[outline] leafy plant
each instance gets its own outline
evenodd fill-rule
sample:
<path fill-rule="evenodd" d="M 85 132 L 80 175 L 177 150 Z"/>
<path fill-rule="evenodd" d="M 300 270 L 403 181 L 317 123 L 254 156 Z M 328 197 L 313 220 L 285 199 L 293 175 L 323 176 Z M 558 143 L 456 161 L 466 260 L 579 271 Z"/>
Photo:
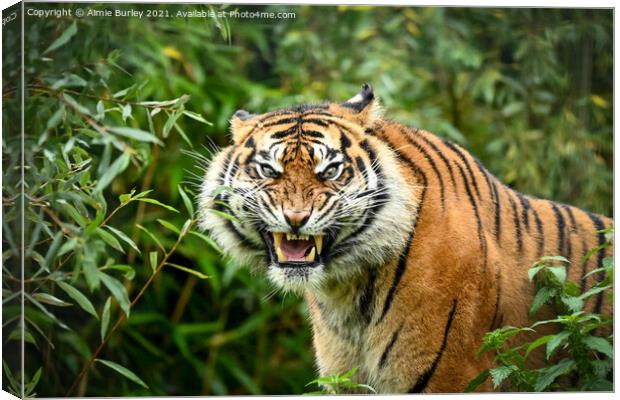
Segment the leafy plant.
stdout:
<path fill-rule="evenodd" d="M 375 389 L 368 385 L 354 382 L 352 378 L 357 372 L 359 368 L 354 368 L 342 374 L 337 374 L 318 378 L 313 380 L 306 384 L 306 387 L 315 384 L 319 386 L 320 390 L 318 391 L 303 393 L 308 395 L 323 394 L 333 394 L 356 393 L 376 393 Z"/>
<path fill-rule="evenodd" d="M 471 381 L 465 391 L 471 391 L 491 377 L 494 388 L 498 388 L 507 381 L 507 387 L 514 391 L 527 391 L 532 392 L 551 391 L 561 387 L 557 382 L 562 376 L 570 376 L 572 390 L 591 391 L 609 391 L 613 389 L 612 379 L 613 359 L 613 337 L 602 333 L 610 330 L 612 323 L 612 316 L 585 312 L 584 307 L 590 297 L 602 292 L 611 298 L 613 283 L 613 257 L 608 257 L 603 260 L 603 266 L 588 273 L 586 277 L 593 274 L 604 274 L 604 278 L 582 293 L 579 287 L 575 283 L 567 281 L 565 264 L 569 261 L 562 257 L 543 257 L 529 269 L 528 274 L 531 281 L 535 281 L 537 290 L 529 312 L 533 317 L 544 304 L 552 305 L 558 313 L 555 319 L 537 321 L 529 327 L 518 327 L 506 326 L 485 334 L 482 345 L 477 355 L 493 350 L 496 367 L 484 370 L 481 374 Z M 548 334 L 515 346 L 510 344 L 510 339 L 524 332 L 536 332 L 535 327 L 550 324 L 557 327 L 557 333 Z M 548 366 L 536 369 L 528 367 L 528 356 L 535 350 L 545 345 L 545 356 Z M 613 228 L 598 232 L 605 235 L 606 242 L 590 250 L 584 257 L 584 262 L 600 250 L 611 247 Z"/>

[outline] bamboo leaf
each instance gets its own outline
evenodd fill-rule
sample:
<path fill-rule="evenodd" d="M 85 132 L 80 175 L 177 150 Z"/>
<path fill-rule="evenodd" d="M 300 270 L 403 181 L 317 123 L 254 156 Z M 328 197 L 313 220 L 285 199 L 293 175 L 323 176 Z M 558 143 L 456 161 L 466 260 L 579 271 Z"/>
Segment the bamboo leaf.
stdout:
<path fill-rule="evenodd" d="M 162 203 L 157 200 L 149 198 L 136 198 L 135 200 L 144 202 L 157 205 L 171 211 L 179 213 L 179 211 L 173 207 Z"/>
<path fill-rule="evenodd" d="M 158 265 L 158 253 L 155 251 L 153 251 L 149 253 L 149 257 L 152 270 L 153 274 L 155 273 Z"/>
<path fill-rule="evenodd" d="M 121 231 L 115 228 L 106 225 L 106 228 L 113 232 L 115 234 L 122 240 L 132 247 L 136 252 L 141 253 L 139 249 L 135 243 L 124 233 Z"/>
<path fill-rule="evenodd" d="M 31 296 L 40 302 L 56 306 L 66 307 L 67 306 L 71 306 L 72 304 L 57 298 L 56 297 L 46 293 L 38 292 L 40 293 L 35 293 Z"/>
<path fill-rule="evenodd" d="M 180 265 L 171 263 L 167 263 L 165 264 L 193 275 L 196 276 L 201 279 L 209 279 L 210 277 L 200 272 Z"/>
<path fill-rule="evenodd" d="M 181 185 L 178 185 L 178 187 L 179 193 L 190 216 L 191 217 L 195 216 L 194 215 L 194 208 L 192 202 L 189 197 L 183 189 Z"/>
<path fill-rule="evenodd" d="M 130 311 L 130 303 L 126 289 L 121 282 L 114 278 L 100 271 L 99 275 L 101 280 L 111 293 L 118 302 L 122 310 L 123 310 L 127 317 L 129 317 Z"/>
<path fill-rule="evenodd" d="M 128 379 L 134 382 L 147 389 L 149 388 L 147 384 L 143 381 L 134 373 L 128 369 L 114 362 L 107 360 L 99 359 L 94 360 L 99 362 L 114 370 Z"/>
<path fill-rule="evenodd" d="M 108 127 L 108 130 L 113 133 L 122 136 L 138 141 L 143 142 L 154 143 L 162 145 L 163 144 L 156 136 L 149 132 L 142 130 L 134 128 L 122 127 Z"/>
<path fill-rule="evenodd" d="M 85 311 L 94 316 L 98 318 L 97 314 L 94 307 L 88 298 L 77 289 L 68 283 L 61 281 L 57 281 L 58 286 L 71 298 L 78 303 L 79 306 Z"/>
<path fill-rule="evenodd" d="M 172 231 L 178 235 L 180 235 L 181 232 L 180 231 L 176 226 L 169 222 L 165 220 L 161 219 L 157 219 L 156 221 L 166 228 Z"/>
<path fill-rule="evenodd" d="M 62 46 L 68 42 L 78 31 L 76 22 L 75 21 L 46 49 L 42 54 L 44 55 Z"/>
<path fill-rule="evenodd" d="M 103 342 L 105 338 L 110 320 L 110 311 L 111 301 L 112 297 L 108 297 L 104 306 L 104 308 L 102 314 L 100 330 L 101 341 Z"/>
<path fill-rule="evenodd" d="M 146 228 L 139 224 L 136 224 L 136 227 L 146 233 L 158 246 L 165 254 L 166 251 L 164 247 L 154 234 L 152 233 Z"/>
<path fill-rule="evenodd" d="M 125 252 L 118 240 L 110 233 L 98 227 L 95 231 L 99 237 L 105 241 L 110 246 L 124 254 Z"/>

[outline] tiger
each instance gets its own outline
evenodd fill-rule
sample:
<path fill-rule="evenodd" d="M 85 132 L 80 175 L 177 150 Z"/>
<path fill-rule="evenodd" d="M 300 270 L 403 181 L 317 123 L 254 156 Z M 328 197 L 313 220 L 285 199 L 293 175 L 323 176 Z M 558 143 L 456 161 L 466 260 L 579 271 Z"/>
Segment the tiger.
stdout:
<path fill-rule="evenodd" d="M 232 144 L 216 152 L 208 165 L 198 195 L 200 228 L 208 232 L 229 258 L 263 272 L 282 291 L 303 294 L 309 311 L 316 362 L 320 376 L 338 375 L 357 367 L 356 379 L 367 384 L 380 393 L 461 393 L 472 379 L 494 362 L 489 354 L 476 356 L 485 332 L 507 325 L 526 326 L 531 322 L 528 312 L 535 290 L 526 270 L 543 255 L 562 255 L 571 261 L 567 276 L 584 288 L 596 283 L 597 275 L 586 276 L 612 250 L 602 249 L 582 265 L 583 254 L 606 241 L 601 230 L 611 226 L 612 219 L 567 205 L 527 196 L 504 185 L 461 146 L 423 130 L 411 128 L 383 117 L 383 112 L 371 86 L 365 83 L 358 94 L 347 101 L 298 105 L 258 115 L 240 109 L 231 117 Z M 586 307 L 593 312 L 610 312 L 610 301 L 601 293 Z M 488 381 L 477 388 L 480 392 L 493 390 Z"/>

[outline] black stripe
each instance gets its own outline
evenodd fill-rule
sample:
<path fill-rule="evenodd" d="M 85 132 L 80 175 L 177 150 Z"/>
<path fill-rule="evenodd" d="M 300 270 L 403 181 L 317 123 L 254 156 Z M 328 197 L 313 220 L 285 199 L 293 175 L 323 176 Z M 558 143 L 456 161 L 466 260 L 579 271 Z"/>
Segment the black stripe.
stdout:
<path fill-rule="evenodd" d="M 520 222 L 515 201 L 508 190 L 507 193 L 512 210 L 513 214 L 513 222 L 515 226 L 515 230 L 517 245 L 518 254 L 522 254 L 523 248 L 523 242 Z"/>
<path fill-rule="evenodd" d="M 589 260 L 585 258 L 589 250 L 587 242 L 583 237 L 582 240 L 582 264 L 581 279 L 580 290 L 582 293 L 586 290 L 587 276 L 586 278 L 588 262 Z"/>
<path fill-rule="evenodd" d="M 439 182 L 440 188 L 440 196 L 442 208 L 445 208 L 445 191 L 443 179 L 442 175 L 438 169 L 436 163 L 426 150 L 425 148 L 412 138 L 413 132 L 408 130 L 403 126 L 399 127 L 401 133 L 407 138 L 410 144 L 414 146 L 417 150 L 421 152 L 424 158 L 431 166 L 436 175 Z"/>
<path fill-rule="evenodd" d="M 286 137 L 298 131 L 298 127 L 299 129 L 298 125 L 293 125 L 293 126 L 285 130 L 276 132 L 271 135 L 272 140 L 273 139 L 281 139 Z"/>
<path fill-rule="evenodd" d="M 302 136 L 307 137 L 305 136 L 316 138 L 324 138 L 324 136 L 321 132 L 313 130 L 301 130 Z"/>
<path fill-rule="evenodd" d="M 483 253 L 484 268 L 486 272 L 487 262 L 487 251 L 486 240 L 484 237 L 482 229 L 482 224 L 477 204 L 474 198 L 472 193 L 464 171 L 459 164 L 455 164 L 462 178 L 463 182 L 469 201 L 472 206 L 476 220 L 477 224 L 477 229 L 482 253 Z"/>
<path fill-rule="evenodd" d="M 267 128 L 281 125 L 294 123 L 296 124 L 300 122 L 300 118 L 298 117 L 286 117 L 288 118 L 283 118 L 273 122 L 268 123 L 263 125 L 263 128 Z"/>
<path fill-rule="evenodd" d="M 499 309 L 501 293 L 501 281 L 500 277 L 501 277 L 499 268 L 497 268 L 496 273 L 496 292 L 495 307 L 493 316 L 491 324 L 488 330 L 489 331 L 491 331 L 495 329 L 497 323 L 497 319 L 499 314 Z"/>
<path fill-rule="evenodd" d="M 415 231 L 420 218 L 420 212 L 424 202 L 428 181 L 426 176 L 422 170 L 411 160 L 405 157 L 393 147 L 386 137 L 384 139 L 385 144 L 390 147 L 397 156 L 400 161 L 407 165 L 422 182 L 422 191 L 420 199 L 413 214 L 416 218 L 413 224 L 413 227 L 408 236 L 405 248 L 399 257 L 399 261 L 396 269 L 392 283 L 386 297 L 381 315 L 375 324 L 380 324 L 389 311 L 395 294 L 396 289 L 401 280 L 406 268 L 407 257 L 411 248 L 415 235 Z"/>
<path fill-rule="evenodd" d="M 588 217 L 589 217 L 596 229 L 598 231 L 605 229 L 605 225 L 599 217 L 593 213 L 587 212 Z M 602 307 L 604 291 L 602 291 L 597 294 L 596 304 L 594 310 L 595 313 L 600 313 Z M 597 256 L 597 268 L 601 268 L 603 265 L 603 261 L 606 252 L 604 248 L 598 251 Z M 604 245 L 605 241 L 605 236 L 603 232 L 597 232 L 598 246 Z M 598 272 L 598 282 L 601 282 L 605 276 L 605 271 Z"/>
<path fill-rule="evenodd" d="M 575 218 L 570 206 L 564 205 L 566 204 L 561 204 L 560 207 L 568 213 L 569 219 L 571 223 L 572 228 L 570 228 L 574 231 L 577 229 L 578 225 Z"/>
<path fill-rule="evenodd" d="M 501 235 L 501 207 L 499 194 L 497 188 L 495 181 L 493 181 L 492 184 L 493 191 L 493 195 L 495 200 L 495 233 L 496 241 L 501 245 L 500 239 Z"/>
<path fill-rule="evenodd" d="M 402 325 L 393 333 L 391 338 L 383 352 L 380 358 L 378 365 L 378 369 L 382 369 L 385 367 L 389 354 L 397 340 L 403 325 Z"/>
<path fill-rule="evenodd" d="M 535 221 L 538 234 L 538 258 L 542 257 L 544 252 L 545 242 L 544 232 L 541 219 L 540 218 L 538 214 L 538 213 L 534 207 L 531 207 L 531 210 L 534 216 Z"/>
<path fill-rule="evenodd" d="M 556 218 L 556 224 L 558 232 L 558 251 L 560 256 L 565 256 L 565 223 L 564 218 L 555 204 L 551 202 L 551 207 Z"/>
<path fill-rule="evenodd" d="M 418 130 L 417 132 L 419 137 L 432 148 L 435 153 L 441 158 L 445 165 L 448 170 L 452 183 L 454 192 L 456 192 L 456 183 L 453 171 L 450 162 L 440 149 L 429 139 L 426 137 Z"/>
<path fill-rule="evenodd" d="M 524 225 L 528 231 L 529 233 L 529 223 L 528 212 L 531 206 L 530 205 L 529 201 L 522 193 L 518 192 L 515 191 L 516 194 L 521 204 L 523 210 L 522 213 L 522 220 Z"/>
<path fill-rule="evenodd" d="M 323 119 L 315 118 L 303 118 L 301 122 L 303 124 L 307 123 L 311 123 L 316 124 L 323 127 L 327 127 L 329 124 L 329 122 Z"/>
<path fill-rule="evenodd" d="M 452 308 L 448 317 L 441 346 L 431 366 L 425 371 L 414 385 L 408 391 L 408 393 L 421 393 L 427 386 L 434 373 L 446 347 L 448 337 L 455 313 L 458 301 L 454 300 Z"/>
<path fill-rule="evenodd" d="M 377 268 L 371 268 L 369 274 L 368 279 L 366 283 L 365 288 L 360 297 L 358 303 L 358 309 L 363 321 L 368 325 L 372 319 L 374 304 L 373 304 L 375 288 L 375 284 L 377 277 Z"/>
<path fill-rule="evenodd" d="M 562 210 L 566 211 L 568 215 L 571 226 L 567 228 L 567 234 L 565 239 L 566 251 L 566 258 L 571 262 L 572 256 L 572 242 L 571 237 L 572 237 L 571 233 L 575 230 L 576 226 L 576 222 L 572 213 L 570 209 L 566 205 L 562 204 L 559 205 L 560 209 L 560 214 L 562 214 Z M 566 267 L 567 275 L 571 265 L 570 262 Z"/>
<path fill-rule="evenodd" d="M 443 143 L 455 153 L 461 160 L 464 164 L 466 168 L 471 179 L 474 190 L 479 198 L 481 196 L 478 188 L 477 181 L 469 163 L 464 153 L 453 143 L 449 141 L 444 139 Z"/>

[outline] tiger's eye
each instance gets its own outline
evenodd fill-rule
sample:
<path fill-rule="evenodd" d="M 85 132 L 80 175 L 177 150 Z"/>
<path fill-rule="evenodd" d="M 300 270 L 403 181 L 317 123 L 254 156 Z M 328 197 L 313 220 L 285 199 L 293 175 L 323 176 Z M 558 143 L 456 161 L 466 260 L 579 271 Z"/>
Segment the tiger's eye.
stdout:
<path fill-rule="evenodd" d="M 338 164 L 333 164 L 327 167 L 320 175 L 321 179 L 333 180 L 337 179 L 340 175 L 342 171 L 342 164 L 340 163 L 336 163 Z"/>
<path fill-rule="evenodd" d="M 270 165 L 266 164 L 258 164 L 257 169 L 258 172 L 261 177 L 266 178 L 271 178 L 271 179 L 279 177 L 279 173 L 273 168 Z"/>

